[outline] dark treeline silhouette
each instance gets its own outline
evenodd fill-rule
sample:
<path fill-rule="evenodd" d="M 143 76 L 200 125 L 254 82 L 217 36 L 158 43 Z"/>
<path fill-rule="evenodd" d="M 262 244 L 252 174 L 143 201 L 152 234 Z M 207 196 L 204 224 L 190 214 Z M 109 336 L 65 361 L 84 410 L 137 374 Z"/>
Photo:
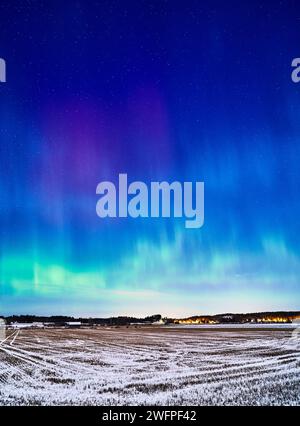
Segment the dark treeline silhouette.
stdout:
<path fill-rule="evenodd" d="M 239 313 L 229 313 L 213 315 L 197 315 L 181 319 L 175 319 L 174 322 L 185 321 L 191 320 L 192 321 L 200 320 L 204 323 L 209 323 L 210 321 L 214 321 L 220 323 L 242 323 L 260 321 L 278 322 L 281 320 L 286 320 L 287 322 L 291 322 L 295 319 L 300 318 L 300 311 L 278 311 L 274 312 L 268 312 L 246 313 L 245 314 Z"/>
<path fill-rule="evenodd" d="M 49 323 L 53 323 L 57 325 L 62 325 L 68 322 L 80 322 L 84 325 L 127 325 L 131 323 L 139 323 L 143 324 L 152 323 L 160 320 L 162 316 L 158 314 L 156 315 L 148 316 L 144 318 L 140 318 L 123 316 L 106 318 L 86 318 L 66 316 L 47 316 L 25 315 L 14 315 L 6 317 L 2 316 L 8 324 L 15 323 L 31 323 L 36 322 Z"/>
<path fill-rule="evenodd" d="M 161 320 L 162 316 L 159 314 L 141 318 L 126 316 L 122 316 L 106 318 L 90 318 L 66 316 L 47 316 L 25 315 L 14 315 L 6 317 L 2 316 L 8 324 L 17 323 L 30 323 L 37 322 L 48 323 L 54 325 L 63 325 L 69 322 L 79 322 L 83 325 L 127 325 L 132 323 L 149 324 Z M 207 323 L 214 322 L 223 324 L 230 323 L 241 323 L 266 321 L 269 322 L 277 322 L 281 319 L 290 322 L 297 318 L 300 319 L 300 311 L 277 311 L 275 312 L 265 312 L 249 313 L 241 314 L 229 313 L 213 315 L 197 315 L 181 319 L 171 318 L 164 318 L 164 323 L 177 323 L 181 321 L 194 321 L 201 320 L 201 323 Z"/>

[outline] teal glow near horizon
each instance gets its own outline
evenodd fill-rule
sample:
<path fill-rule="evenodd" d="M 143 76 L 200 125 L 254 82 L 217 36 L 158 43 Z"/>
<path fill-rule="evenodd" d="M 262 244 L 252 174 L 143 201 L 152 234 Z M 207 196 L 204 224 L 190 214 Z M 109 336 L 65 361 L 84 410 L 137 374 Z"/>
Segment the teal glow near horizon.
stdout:
<path fill-rule="evenodd" d="M 291 81 L 291 59 L 300 55 L 297 15 L 300 7 L 291 1 L 287 9 L 281 4 L 269 6 L 258 1 L 241 3 L 235 14 L 228 14 L 228 6 L 221 3 L 215 9 L 192 0 L 188 5 L 143 3 L 143 9 L 134 1 L 123 10 L 111 2 L 89 5 L 79 0 L 76 10 L 55 1 L 45 7 L 17 10 L 8 1 L 0 18 L 1 55 L 7 61 L 7 82 L 0 87 L 0 314 L 28 314 L 94 316 L 162 314 L 177 317 L 199 314 L 277 310 L 298 310 L 300 294 L 300 143 L 300 86 Z M 205 183 L 205 221 L 203 228 L 186 230 L 183 219 L 149 218 L 99 218 L 96 213 L 96 187 L 100 181 L 117 182 L 120 173 L 126 173 L 130 182 L 140 180 L 148 185 L 153 181 L 197 181 Z M 19 31 L 11 49 L 11 35 L 16 27 Z M 61 18 L 62 14 L 68 16 L 69 26 Z M 45 35 L 40 38 L 41 24 Z"/>

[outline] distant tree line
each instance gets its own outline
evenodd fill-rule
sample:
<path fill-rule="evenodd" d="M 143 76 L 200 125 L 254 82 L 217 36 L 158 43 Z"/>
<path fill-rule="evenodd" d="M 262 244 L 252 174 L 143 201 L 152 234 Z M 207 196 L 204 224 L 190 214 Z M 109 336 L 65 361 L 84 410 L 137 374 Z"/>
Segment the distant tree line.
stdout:
<path fill-rule="evenodd" d="M 162 316 L 158 314 L 156 315 L 149 316 L 142 318 L 130 317 L 126 316 L 122 316 L 106 318 L 86 318 L 67 316 L 47 316 L 25 315 L 15 315 L 3 317 L 8 324 L 17 323 L 31 323 L 35 322 L 50 323 L 54 323 L 58 325 L 67 323 L 68 322 L 80 322 L 84 325 L 127 325 L 131 323 L 139 323 L 143 324 L 152 323 L 161 320 Z"/>
<path fill-rule="evenodd" d="M 14 315 L 6 317 L 2 316 L 8 324 L 15 323 L 31 323 L 35 322 L 52 323 L 56 325 L 62 325 L 68 322 L 79 322 L 83 325 L 128 325 L 133 323 L 148 324 L 160 321 L 163 317 L 159 314 L 148 316 L 141 318 L 126 316 L 121 316 L 106 318 L 89 318 L 66 316 L 47 316 L 25 315 Z M 227 314 L 192 316 L 184 319 L 168 318 L 164 318 L 164 323 L 177 323 L 183 320 L 201 320 L 202 323 L 209 323 L 212 321 L 219 323 L 234 323 L 259 322 L 264 320 L 275 321 L 281 318 L 291 322 L 296 318 L 300 319 L 300 311 L 279 311 L 275 312 L 264 312 L 240 314 L 226 313 Z"/>
<path fill-rule="evenodd" d="M 277 311 L 275 312 L 265 312 L 238 314 L 229 313 L 223 314 L 212 315 L 198 316 L 192 316 L 187 318 L 179 319 L 174 319 L 174 323 L 181 321 L 187 320 L 195 321 L 200 320 L 204 323 L 209 323 L 210 321 L 214 321 L 222 324 L 231 323 L 240 323 L 266 321 L 272 321 L 276 322 L 280 319 L 284 319 L 288 322 L 292 322 L 295 318 L 300 318 L 300 311 Z"/>

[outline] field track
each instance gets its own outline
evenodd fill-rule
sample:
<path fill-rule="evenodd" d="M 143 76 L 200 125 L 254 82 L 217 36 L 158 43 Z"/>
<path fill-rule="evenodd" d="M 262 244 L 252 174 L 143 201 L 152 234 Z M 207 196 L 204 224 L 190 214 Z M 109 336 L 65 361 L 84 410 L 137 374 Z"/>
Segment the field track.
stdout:
<path fill-rule="evenodd" d="M 300 347 L 291 339 L 292 329 L 254 328 L 237 328 L 146 327 L 83 329 L 36 329 L 8 330 L 6 337 L 0 343 L 0 405 L 133 405 L 138 404 L 173 405 L 300 405 Z"/>

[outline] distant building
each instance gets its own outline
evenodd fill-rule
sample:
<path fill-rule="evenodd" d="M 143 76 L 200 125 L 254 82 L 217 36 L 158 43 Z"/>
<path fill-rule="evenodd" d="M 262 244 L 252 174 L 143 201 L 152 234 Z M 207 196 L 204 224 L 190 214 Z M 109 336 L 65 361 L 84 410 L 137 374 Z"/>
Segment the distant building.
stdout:
<path fill-rule="evenodd" d="M 81 327 L 82 323 L 78 321 L 69 321 L 71 322 L 66 322 L 65 325 L 70 328 L 76 328 Z"/>
<path fill-rule="evenodd" d="M 55 327 L 56 325 L 56 323 L 54 322 L 45 322 L 43 323 L 45 327 Z"/>
<path fill-rule="evenodd" d="M 21 323 L 15 322 L 11 324 L 10 323 L 10 327 L 14 329 L 30 328 L 34 328 L 34 324 L 32 323 Z"/>

